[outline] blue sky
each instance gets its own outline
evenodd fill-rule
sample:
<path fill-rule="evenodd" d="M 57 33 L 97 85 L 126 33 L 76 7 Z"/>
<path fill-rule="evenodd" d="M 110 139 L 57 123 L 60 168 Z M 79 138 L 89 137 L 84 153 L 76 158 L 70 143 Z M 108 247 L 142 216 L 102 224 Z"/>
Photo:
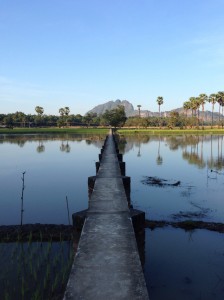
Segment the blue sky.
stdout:
<path fill-rule="evenodd" d="M 184 101 L 201 93 L 215 93 L 224 89 L 224 0 L 75 0 L 0 0 L 0 113 L 6 113 L 20 111 L 33 114 L 37 105 L 42 106 L 46 114 L 57 114 L 60 107 L 69 106 L 72 114 L 84 114 L 95 106 L 110 100 L 125 99 L 131 102 L 135 107 L 139 104 L 145 109 L 152 111 L 158 111 L 156 100 L 157 96 L 163 96 L 164 100 L 162 111 L 181 107 Z M 210 109 L 209 103 L 206 108 Z"/>

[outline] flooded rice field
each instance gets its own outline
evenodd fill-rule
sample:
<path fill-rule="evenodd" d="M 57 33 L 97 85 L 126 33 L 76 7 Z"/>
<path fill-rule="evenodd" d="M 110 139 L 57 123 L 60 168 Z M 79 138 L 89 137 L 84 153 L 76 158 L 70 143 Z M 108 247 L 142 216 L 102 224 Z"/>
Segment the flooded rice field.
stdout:
<path fill-rule="evenodd" d="M 119 136 L 119 147 L 126 163 L 126 175 L 131 177 L 131 201 L 134 208 L 145 211 L 147 220 L 171 222 L 192 221 L 215 222 L 224 223 L 224 175 L 223 136 L 165 136 L 135 135 L 135 136 Z M 61 136 L 43 135 L 18 136 L 14 135 L 0 135 L 0 225 L 13 225 L 20 224 L 21 218 L 22 173 L 25 172 L 24 180 L 23 215 L 23 224 L 35 223 L 48 224 L 69 224 L 66 197 L 69 205 L 70 214 L 88 208 L 88 191 L 87 182 L 88 176 L 95 175 L 95 165 L 104 140 L 104 136 L 92 135 L 65 135 Z M 146 229 L 145 234 L 144 262 L 143 266 L 151 300 L 168 299 L 224 299 L 224 234 L 202 229 L 197 229 L 188 231 L 168 226 L 163 228 Z M 24 244 L 23 249 L 15 243 L 0 243 L 1 258 L 0 263 L 2 270 L 0 294 L 2 299 L 15 299 L 15 292 L 20 294 L 27 289 L 23 282 L 25 274 L 30 272 L 24 268 L 24 272 L 19 271 L 23 267 L 15 264 L 11 258 L 16 257 L 22 257 L 22 253 L 34 253 L 40 244 L 33 242 Z M 8 287 L 15 280 L 14 275 L 19 277 L 18 289 L 8 298 Z M 44 247 L 48 247 L 43 252 L 50 252 L 53 258 L 55 249 L 60 248 L 60 241 L 50 248 L 48 241 Z M 40 266 L 39 271 L 33 271 L 33 276 L 41 276 L 45 278 L 41 272 L 51 274 L 50 265 L 47 270 Z M 51 281 L 50 285 L 57 290 L 56 283 Z M 56 253 L 55 263 L 52 267 L 61 268 L 56 262 Z M 32 265 L 32 254 L 27 264 Z M 65 265 L 69 265 L 69 256 Z M 17 269 L 16 275 L 11 270 Z M 43 258 L 39 258 L 41 266 Z M 46 290 L 46 295 L 51 292 Z M 41 288 L 36 293 L 40 292 Z"/>

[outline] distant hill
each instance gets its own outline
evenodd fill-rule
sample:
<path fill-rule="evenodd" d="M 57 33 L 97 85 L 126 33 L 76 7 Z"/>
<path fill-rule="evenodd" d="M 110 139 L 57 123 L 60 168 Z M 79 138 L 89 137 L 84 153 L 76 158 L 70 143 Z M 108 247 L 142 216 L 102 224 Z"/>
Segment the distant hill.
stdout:
<path fill-rule="evenodd" d="M 105 113 L 106 110 L 110 110 L 116 108 L 120 105 L 124 106 L 126 115 L 127 117 L 136 115 L 135 114 L 134 112 L 134 108 L 133 106 L 129 101 L 125 100 L 121 100 L 117 99 L 116 101 L 109 101 L 103 104 L 98 105 L 89 111 L 87 112 L 90 113 L 97 113 L 95 114 L 100 115 L 104 113 Z"/>
<path fill-rule="evenodd" d="M 124 105 L 125 111 L 127 117 L 134 116 L 138 116 L 138 110 L 135 110 L 133 105 L 127 100 L 120 100 L 118 99 L 114 101 L 112 100 L 107 102 L 96 106 L 94 108 L 87 112 L 88 113 L 95 113 L 98 115 L 104 114 L 106 110 L 110 110 L 115 108 L 120 105 Z M 155 116 L 159 116 L 159 112 L 152 112 L 148 110 L 141 110 L 141 115 L 142 117 Z M 161 112 L 161 116 L 169 116 L 170 112 L 172 111 L 176 111 L 181 114 L 182 113 L 186 114 L 186 113 L 182 107 L 181 108 L 177 108 L 170 111 L 167 111 Z M 210 121 L 212 117 L 212 112 L 210 111 L 205 111 L 204 119 L 208 121 Z M 214 120 L 214 121 L 218 121 L 219 115 L 216 111 L 213 116 Z M 191 116 L 191 112 L 189 109 L 188 114 L 188 116 Z M 201 117 L 202 113 L 200 110 L 199 117 Z"/>

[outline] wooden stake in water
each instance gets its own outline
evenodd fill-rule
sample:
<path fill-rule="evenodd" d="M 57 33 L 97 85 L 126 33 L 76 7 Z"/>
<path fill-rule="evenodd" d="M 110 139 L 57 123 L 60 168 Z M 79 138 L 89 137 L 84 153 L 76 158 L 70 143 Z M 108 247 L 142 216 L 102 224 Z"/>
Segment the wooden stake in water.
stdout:
<path fill-rule="evenodd" d="M 69 210 L 68 199 L 66 195 L 66 197 L 67 210 L 68 216 L 68 220 L 70 226 L 70 217 Z"/>
<path fill-rule="evenodd" d="M 23 182 L 22 186 L 22 190 L 21 201 L 21 224 L 20 224 L 22 228 L 23 222 L 23 214 L 24 210 L 23 208 L 24 194 L 25 185 L 24 182 L 24 177 L 26 172 L 23 172 L 22 175 L 23 175 L 21 179 L 22 179 L 22 184 Z"/>

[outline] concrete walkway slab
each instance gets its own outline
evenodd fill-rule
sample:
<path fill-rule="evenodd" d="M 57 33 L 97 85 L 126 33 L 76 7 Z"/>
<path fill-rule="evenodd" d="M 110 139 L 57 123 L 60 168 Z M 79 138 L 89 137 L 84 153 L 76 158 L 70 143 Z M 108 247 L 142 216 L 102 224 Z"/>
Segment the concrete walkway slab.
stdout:
<path fill-rule="evenodd" d="M 89 202 L 89 206 L 84 226 L 82 232 L 77 253 L 74 260 L 64 299 L 109 300 L 124 299 L 133 300 L 137 299 L 141 300 L 145 300 L 149 299 L 144 277 L 138 253 L 136 241 L 126 197 L 116 151 L 115 144 L 111 133 L 106 140 L 99 169 L 97 174 L 93 191 Z"/>

